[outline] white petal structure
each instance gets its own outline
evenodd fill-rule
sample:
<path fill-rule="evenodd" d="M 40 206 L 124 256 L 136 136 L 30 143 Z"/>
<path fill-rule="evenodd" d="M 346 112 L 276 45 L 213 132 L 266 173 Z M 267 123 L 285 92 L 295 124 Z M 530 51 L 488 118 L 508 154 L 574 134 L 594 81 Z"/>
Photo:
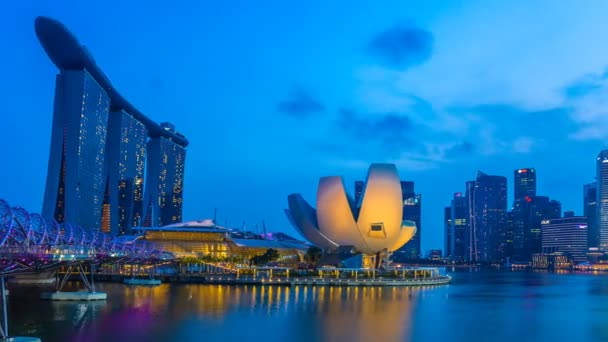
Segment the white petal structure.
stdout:
<path fill-rule="evenodd" d="M 325 248 L 332 249 L 339 246 L 351 246 L 365 254 L 373 254 L 383 250 L 394 251 L 402 246 L 413 237 L 416 232 L 415 222 L 409 221 L 402 221 L 402 195 L 400 182 L 396 167 L 392 164 L 372 164 L 369 169 L 365 188 L 362 196 L 361 207 L 357 208 L 354 202 L 347 194 L 342 178 L 338 176 L 324 177 L 320 179 L 317 195 L 317 211 L 311 206 L 298 194 L 293 194 L 288 197 L 289 208 L 286 212 L 295 228 L 310 242 Z"/>

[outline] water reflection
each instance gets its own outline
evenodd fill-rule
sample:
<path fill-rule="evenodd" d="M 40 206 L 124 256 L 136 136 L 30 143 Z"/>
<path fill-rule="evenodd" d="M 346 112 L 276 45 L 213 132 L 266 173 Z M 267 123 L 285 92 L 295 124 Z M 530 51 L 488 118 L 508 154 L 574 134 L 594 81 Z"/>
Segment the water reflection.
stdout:
<path fill-rule="evenodd" d="M 43 337 L 43 341 L 164 341 L 168 340 L 197 341 L 204 335 L 210 340 L 256 339 L 261 338 L 267 341 L 302 338 L 325 341 L 346 340 L 352 341 L 385 340 L 389 339 L 406 340 L 410 333 L 411 315 L 419 290 L 404 288 L 348 288 L 201 285 L 163 285 L 155 287 L 129 286 L 107 283 L 98 285 L 100 290 L 108 293 L 108 301 L 87 303 L 73 302 L 48 302 L 34 299 L 31 289 L 24 293 L 11 294 L 11 324 L 15 332 Z M 30 298 L 21 302 L 24 297 Z"/>
<path fill-rule="evenodd" d="M 361 288 L 357 287 L 351 288 L 335 288 L 314 288 L 309 290 L 318 293 L 319 299 L 316 303 L 320 319 L 317 322 L 319 327 L 317 336 L 320 340 L 331 341 L 343 340 L 348 341 L 387 341 L 392 340 L 401 341 L 405 340 L 410 336 L 411 314 L 416 298 L 415 294 L 410 288 Z"/>
<path fill-rule="evenodd" d="M 108 302 L 78 303 L 63 303 L 40 301 L 34 289 L 11 288 L 9 306 L 11 315 L 10 328 L 13 334 L 40 336 L 46 341 L 236 341 L 484 341 L 491 336 L 493 342 L 519 340 L 578 340 L 585 341 L 608 340 L 608 330 L 603 319 L 608 313 L 608 283 L 605 276 L 531 273 L 475 272 L 465 271 L 454 274 L 454 283 L 448 286 L 415 288 L 311 287 L 232 286 L 210 285 L 163 285 L 155 287 L 134 287 L 108 283 L 98 284 L 99 289 L 108 293 Z"/>

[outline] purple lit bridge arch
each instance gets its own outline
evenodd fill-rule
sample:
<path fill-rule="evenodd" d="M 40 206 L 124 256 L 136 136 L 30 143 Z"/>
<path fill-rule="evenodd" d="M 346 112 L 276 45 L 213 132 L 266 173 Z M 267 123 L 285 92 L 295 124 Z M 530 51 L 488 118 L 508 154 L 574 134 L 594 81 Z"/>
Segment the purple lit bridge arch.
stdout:
<path fill-rule="evenodd" d="M 0 276 L 11 274 L 43 272 L 76 263 L 114 263 L 147 264 L 162 263 L 173 260 L 173 255 L 153 248 L 145 243 L 136 243 L 132 240 L 127 241 L 120 238 L 67 223 L 60 224 L 53 220 L 49 220 L 36 213 L 30 213 L 22 207 L 11 207 L 7 201 L 0 199 Z"/>

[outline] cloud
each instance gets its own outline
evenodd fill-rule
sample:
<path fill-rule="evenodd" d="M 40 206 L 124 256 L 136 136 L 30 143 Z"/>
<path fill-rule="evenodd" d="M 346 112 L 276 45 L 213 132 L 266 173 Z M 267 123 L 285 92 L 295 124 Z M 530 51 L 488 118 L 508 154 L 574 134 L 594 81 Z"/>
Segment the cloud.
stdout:
<path fill-rule="evenodd" d="M 385 31 L 381 32 L 371 39 L 368 45 L 368 51 L 373 56 L 384 66 L 393 69 L 404 70 L 413 66 L 421 64 L 428 60 L 432 56 L 434 39 L 432 33 L 408 23 L 407 25 L 396 26 Z"/>
<path fill-rule="evenodd" d="M 574 130 L 569 136 L 570 139 L 577 141 L 589 141 L 596 140 L 605 141 L 608 137 L 608 72 L 604 72 L 592 74 L 587 74 L 564 87 L 564 104 L 572 108 L 570 116 L 574 124 Z"/>
<path fill-rule="evenodd" d="M 444 116 L 451 116 L 455 124 L 451 125 L 469 141 L 479 148 L 475 151 L 485 156 L 512 154 L 527 155 L 549 144 L 560 143 L 567 139 L 574 126 L 571 118 L 572 108 L 568 107 L 558 107 L 542 109 L 530 109 L 508 104 L 497 103 L 493 104 L 480 104 L 468 107 L 450 108 Z M 456 118 L 461 118 L 458 122 Z"/>
<path fill-rule="evenodd" d="M 355 142 L 372 143 L 379 143 L 381 147 L 391 150 L 407 148 L 411 148 L 414 143 L 411 137 L 412 132 L 414 129 L 414 124 L 408 116 L 395 113 L 388 113 L 384 114 L 363 116 L 349 109 L 340 109 L 338 118 L 335 122 L 335 126 Z"/>
<path fill-rule="evenodd" d="M 569 84 L 566 85 L 563 90 L 563 95 L 568 99 L 576 99 L 584 97 L 593 93 L 600 90 L 605 87 L 606 80 L 608 79 L 608 70 L 600 74 L 598 73 L 587 74 Z"/>
<path fill-rule="evenodd" d="M 300 88 L 295 88 L 286 100 L 280 102 L 277 107 L 278 111 L 289 116 L 302 119 L 307 118 L 317 113 L 325 111 L 325 106 L 306 91 Z"/>

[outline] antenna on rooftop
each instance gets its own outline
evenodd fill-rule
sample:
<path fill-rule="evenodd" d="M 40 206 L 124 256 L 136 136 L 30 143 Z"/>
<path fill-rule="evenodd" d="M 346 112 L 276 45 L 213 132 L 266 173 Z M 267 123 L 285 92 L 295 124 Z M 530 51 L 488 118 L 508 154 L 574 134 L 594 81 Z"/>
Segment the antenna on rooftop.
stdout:
<path fill-rule="evenodd" d="M 217 221 L 216 222 L 217 216 L 217 210 L 218 212 L 217 208 L 214 208 L 214 212 L 213 221 L 214 225 L 215 225 Z"/>

